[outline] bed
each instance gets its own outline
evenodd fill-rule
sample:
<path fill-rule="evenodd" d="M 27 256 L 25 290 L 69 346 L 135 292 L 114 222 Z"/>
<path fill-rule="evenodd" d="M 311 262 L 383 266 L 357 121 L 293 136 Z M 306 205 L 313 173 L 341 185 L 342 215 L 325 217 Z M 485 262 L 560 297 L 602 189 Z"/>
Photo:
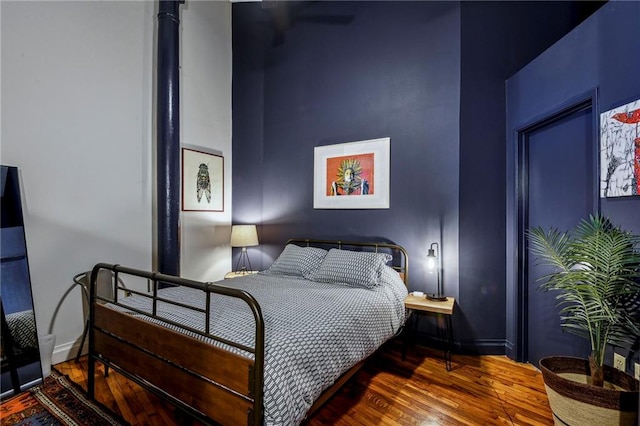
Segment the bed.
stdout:
<path fill-rule="evenodd" d="M 13 341 L 19 350 L 33 350 L 38 348 L 35 318 L 33 310 L 28 310 L 5 314 L 5 318 Z"/>
<path fill-rule="evenodd" d="M 114 265 L 99 263 L 92 270 L 89 347 L 89 397 L 94 398 L 96 361 L 112 368 L 177 406 L 189 415 L 207 424 L 296 425 L 308 417 L 351 377 L 370 355 L 402 329 L 405 319 L 404 299 L 407 294 L 408 256 L 403 248 L 395 244 L 296 239 L 288 241 L 276 262 L 264 271 L 214 283 L 207 283 Z M 112 271 L 113 298 L 103 298 L 94 292 L 99 271 Z M 149 280 L 149 292 L 136 291 L 118 284 L 132 278 Z"/>

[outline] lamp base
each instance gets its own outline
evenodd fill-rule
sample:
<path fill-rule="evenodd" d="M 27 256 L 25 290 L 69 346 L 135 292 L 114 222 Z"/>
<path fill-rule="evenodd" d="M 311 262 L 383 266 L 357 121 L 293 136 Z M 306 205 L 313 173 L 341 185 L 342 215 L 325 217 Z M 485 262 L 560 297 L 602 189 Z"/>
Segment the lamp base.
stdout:
<path fill-rule="evenodd" d="M 235 270 L 236 274 L 241 274 L 243 275 L 249 273 L 249 271 L 252 271 L 251 263 L 250 263 L 248 255 L 245 247 L 243 247 L 240 256 L 236 265 Z M 248 269 L 247 267 L 248 264 Z"/>
<path fill-rule="evenodd" d="M 433 301 L 446 301 L 448 298 L 445 296 L 438 294 L 426 294 L 426 298 Z"/>

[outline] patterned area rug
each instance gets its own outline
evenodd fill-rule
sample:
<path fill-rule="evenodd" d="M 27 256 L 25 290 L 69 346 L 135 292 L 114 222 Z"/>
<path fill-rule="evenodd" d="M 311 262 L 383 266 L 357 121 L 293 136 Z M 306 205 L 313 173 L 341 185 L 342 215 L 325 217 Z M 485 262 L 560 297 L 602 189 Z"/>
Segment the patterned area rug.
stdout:
<path fill-rule="evenodd" d="M 34 426 L 46 426 L 62 425 L 77 426 L 128 425 L 128 423 L 112 414 L 100 404 L 89 400 L 84 390 L 57 371 L 52 369 L 50 376 L 46 378 L 44 384 L 36 386 L 21 394 L 2 402 L 0 406 L 0 423 L 4 426 L 25 425 Z"/>

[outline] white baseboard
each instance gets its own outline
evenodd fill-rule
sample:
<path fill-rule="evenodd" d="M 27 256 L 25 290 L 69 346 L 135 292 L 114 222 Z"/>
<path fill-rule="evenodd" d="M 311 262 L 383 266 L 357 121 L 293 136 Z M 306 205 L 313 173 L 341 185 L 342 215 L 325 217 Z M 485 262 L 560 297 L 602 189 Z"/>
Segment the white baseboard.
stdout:
<path fill-rule="evenodd" d="M 55 347 L 52 357 L 52 365 L 64 362 L 75 358 L 77 354 L 78 348 L 80 347 L 80 343 L 78 341 L 60 345 Z M 83 355 L 87 350 L 87 346 L 86 343 L 83 349 Z"/>

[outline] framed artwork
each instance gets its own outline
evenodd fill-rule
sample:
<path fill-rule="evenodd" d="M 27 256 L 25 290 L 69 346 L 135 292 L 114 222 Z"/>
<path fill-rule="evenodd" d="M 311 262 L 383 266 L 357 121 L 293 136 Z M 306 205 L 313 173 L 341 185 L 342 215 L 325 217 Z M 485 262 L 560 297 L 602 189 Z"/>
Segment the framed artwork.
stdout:
<path fill-rule="evenodd" d="M 182 211 L 216 211 L 220 212 L 224 211 L 224 164 L 222 156 L 186 148 L 182 148 Z"/>
<path fill-rule="evenodd" d="M 615 197 L 640 195 L 640 99 L 600 114 L 600 197 Z"/>
<path fill-rule="evenodd" d="M 390 138 L 374 139 L 326 146 L 314 147 L 314 209 L 380 209 L 389 208 L 390 152 Z"/>

